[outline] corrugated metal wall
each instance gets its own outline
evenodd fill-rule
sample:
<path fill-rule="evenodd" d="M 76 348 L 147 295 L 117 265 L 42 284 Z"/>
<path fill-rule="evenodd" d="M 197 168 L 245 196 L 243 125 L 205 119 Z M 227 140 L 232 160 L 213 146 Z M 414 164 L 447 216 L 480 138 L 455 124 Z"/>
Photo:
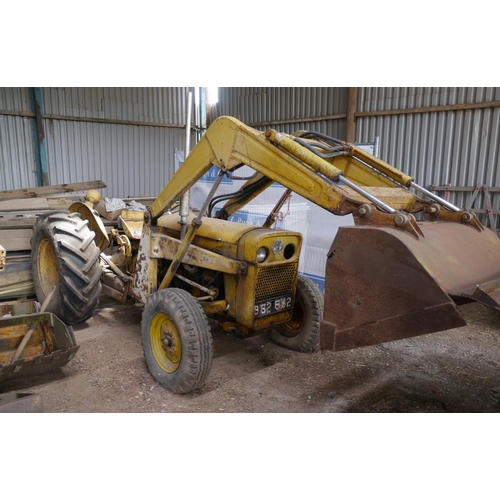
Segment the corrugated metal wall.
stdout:
<path fill-rule="evenodd" d="M 102 180 L 107 186 L 107 190 L 103 190 L 103 195 L 122 198 L 127 197 L 156 196 L 174 172 L 174 149 L 183 149 L 184 133 L 183 129 L 173 129 L 111 124 L 88 123 L 54 120 L 47 120 L 46 130 L 50 183 L 56 184 L 96 180 Z"/>
<path fill-rule="evenodd" d="M 173 173 L 175 149 L 184 149 L 184 130 L 187 87 L 170 88 L 42 88 L 50 184 L 101 179 L 109 186 L 104 195 L 120 197 L 156 195 Z M 448 185 L 471 188 L 478 184 L 499 187 L 500 123 L 500 109 L 498 105 L 488 108 L 455 110 L 448 107 L 500 101 L 500 88 L 480 88 L 438 87 L 406 88 L 357 88 L 356 128 L 356 142 L 371 142 L 380 137 L 379 157 L 413 176 L 417 182 L 427 187 L 433 185 Z M 232 115 L 260 130 L 269 126 L 288 133 L 300 129 L 311 129 L 342 139 L 346 137 L 347 88 L 325 88 L 224 87 L 219 89 L 219 102 L 211 109 L 210 120 L 222 115 Z M 0 115 L 0 190 L 36 186 L 35 148 L 32 128 L 33 112 L 27 88 L 0 88 L 0 111 L 9 112 Z M 460 206 L 467 206 L 473 193 L 469 192 L 450 192 L 450 201 Z M 493 208 L 500 211 L 500 194 L 492 194 Z M 479 194 L 474 207 L 485 207 L 485 195 Z M 422 107 L 432 109 L 425 112 L 414 111 Z M 441 110 L 435 106 L 448 106 Z"/>
<path fill-rule="evenodd" d="M 187 87 L 143 88 L 63 88 L 43 88 L 45 114 L 79 117 L 86 117 L 144 122 L 144 123 L 179 124 L 185 122 L 186 97 Z"/>
<path fill-rule="evenodd" d="M 500 180 L 499 158 L 500 150 L 500 107 L 491 108 L 439 111 L 378 116 L 356 117 L 356 139 L 362 142 L 373 141 L 377 135 L 380 139 L 380 155 L 382 159 L 415 177 L 416 182 L 426 187 L 433 186 L 475 187 L 480 184 L 498 188 Z M 357 112 L 362 113 L 392 110 L 412 110 L 416 108 L 475 104 L 500 100 L 500 88 L 477 88 L 443 87 L 410 88 L 362 88 L 358 89 Z M 473 192 L 450 192 L 450 201 L 462 208 L 470 203 Z M 480 192 L 474 204 L 475 208 L 486 207 L 485 195 Z M 500 210 L 500 196 L 492 193 L 491 197 L 494 210 Z M 489 219 L 484 215 L 479 216 L 485 224 Z"/>
<path fill-rule="evenodd" d="M 184 150 L 185 132 L 186 87 L 164 88 L 62 88 L 42 88 L 47 159 L 50 184 L 57 184 L 99 180 L 104 181 L 108 188 L 102 191 L 103 196 L 127 197 L 156 196 L 174 173 L 174 157 L 176 149 Z M 0 157 L 3 164 L 0 190 L 36 186 L 36 170 L 32 126 L 33 118 L 0 115 L 2 153 Z M 1 89 L 0 111 L 32 113 L 27 89 Z"/>
<path fill-rule="evenodd" d="M 475 187 L 479 185 L 500 187 L 499 155 L 500 151 L 500 88 L 429 87 L 425 88 L 361 88 L 357 90 L 355 142 L 372 142 L 379 136 L 379 156 L 392 165 L 415 177 L 416 182 L 426 187 L 435 186 Z M 219 88 L 219 102 L 211 109 L 211 118 L 228 114 L 260 129 L 270 126 L 286 133 L 301 129 L 315 130 L 340 139 L 346 139 L 347 88 Z M 497 101 L 497 107 L 474 109 L 415 112 L 416 108 L 476 104 Z M 448 192 L 450 202 L 462 207 L 469 205 L 473 192 Z M 473 208 L 486 208 L 485 194 L 479 192 Z M 491 194 L 493 210 L 500 210 L 500 194 Z M 487 215 L 479 215 L 482 221 L 488 225 Z"/>
<path fill-rule="evenodd" d="M 223 87 L 219 89 L 219 102 L 212 107 L 211 114 L 212 121 L 219 116 L 228 115 L 233 116 L 245 123 L 258 129 L 265 129 L 270 125 L 283 132 L 288 133 L 303 129 L 312 129 L 336 137 L 345 137 L 346 120 L 332 116 L 346 114 L 347 98 L 347 88 L 314 88 L 310 87 L 296 88 L 276 88 L 272 87 L 250 88 Z"/>
<path fill-rule="evenodd" d="M 36 185 L 35 149 L 32 119 L 27 117 L 19 116 L 0 115 L 0 190 L 17 189 Z M 29 93 L 27 88 L 0 88 L 0 110 L 7 110 L 21 114 L 31 112 L 31 107 Z"/>

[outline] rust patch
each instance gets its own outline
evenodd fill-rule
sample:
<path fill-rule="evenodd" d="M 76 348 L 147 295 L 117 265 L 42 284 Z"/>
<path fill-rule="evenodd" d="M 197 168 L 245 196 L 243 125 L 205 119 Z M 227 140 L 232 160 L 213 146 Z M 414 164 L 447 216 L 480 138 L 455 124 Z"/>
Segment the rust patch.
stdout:
<path fill-rule="evenodd" d="M 48 372 L 65 365 L 73 358 L 79 347 L 75 343 L 74 337 L 63 322 L 51 313 L 37 313 L 24 315 L 0 318 L 0 381 L 26 377 Z M 36 325 L 33 333 L 21 354 L 20 358 L 13 362 L 12 361 L 18 347 L 32 324 Z"/>
<path fill-rule="evenodd" d="M 37 130 L 38 137 L 40 144 L 45 138 L 45 136 L 43 124 L 41 110 L 40 104 L 36 100 L 35 103 L 35 111 Z"/>

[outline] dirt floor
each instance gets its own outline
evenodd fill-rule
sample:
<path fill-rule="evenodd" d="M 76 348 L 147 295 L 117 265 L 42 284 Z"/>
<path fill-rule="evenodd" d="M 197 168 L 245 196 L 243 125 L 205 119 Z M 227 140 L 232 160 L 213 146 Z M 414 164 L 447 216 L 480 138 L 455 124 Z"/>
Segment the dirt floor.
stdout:
<path fill-rule="evenodd" d="M 171 394 L 156 383 L 149 374 L 143 356 L 140 335 L 141 307 L 117 304 L 104 297 L 94 317 L 74 330 L 80 348 L 74 359 L 64 367 L 52 373 L 22 381 L 12 382 L 1 389 L 4 394 L 9 391 L 41 395 L 44 413 L 158 413 L 162 412 L 203 413 L 263 413 L 388 412 L 437 413 L 456 412 L 495 413 L 500 411 L 500 313 L 477 304 L 464 305 L 461 309 L 468 322 L 468 326 L 448 331 L 350 351 L 305 354 L 293 352 L 275 345 L 264 335 L 244 340 L 236 339 L 214 328 L 214 359 L 206 386 L 200 391 L 186 395 Z"/>

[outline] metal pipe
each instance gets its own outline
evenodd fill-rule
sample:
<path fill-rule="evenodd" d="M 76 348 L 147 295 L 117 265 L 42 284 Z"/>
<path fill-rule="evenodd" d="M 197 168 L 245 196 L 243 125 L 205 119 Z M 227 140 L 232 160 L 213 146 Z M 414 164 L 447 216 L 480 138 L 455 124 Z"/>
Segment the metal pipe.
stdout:
<path fill-rule="evenodd" d="M 435 201 L 436 201 L 453 211 L 457 212 L 461 211 L 460 208 L 459 208 L 433 193 L 418 185 L 411 181 L 410 186 L 419 191 L 423 193 Z"/>
<path fill-rule="evenodd" d="M 207 91 L 206 87 L 200 87 L 200 121 L 198 131 L 198 140 L 200 140 L 207 128 Z"/>
<path fill-rule="evenodd" d="M 187 219 L 189 212 L 189 203 L 190 199 L 189 192 L 189 188 L 181 195 L 179 214 L 180 212 L 180 238 L 183 239 L 186 233 L 186 229 Z M 187 92 L 187 103 L 186 126 L 185 151 L 184 157 L 184 161 L 186 160 L 189 154 L 190 148 L 191 123 L 192 107 L 192 92 Z"/>
<path fill-rule="evenodd" d="M 221 169 L 218 174 L 218 176 L 213 185 L 201 209 L 196 218 L 197 222 L 201 222 L 201 218 L 204 216 L 214 195 L 218 188 L 225 174 Z"/>
<path fill-rule="evenodd" d="M 113 124 L 117 125 L 138 126 L 158 127 L 163 128 L 185 128 L 185 124 L 174 124 L 155 122 L 139 121 L 112 119 L 105 118 L 85 117 L 50 114 L 43 114 L 43 120 L 72 121 L 88 123 Z M 34 112 L 24 112 L 18 111 L 0 110 L 0 115 L 34 118 L 36 116 Z"/>
<path fill-rule="evenodd" d="M 291 189 L 287 189 L 278 201 L 267 218 L 263 226 L 262 227 L 266 228 L 270 228 L 275 221 L 276 219 L 275 213 L 276 214 L 280 211 L 287 199 L 291 196 L 292 192 Z"/>
<path fill-rule="evenodd" d="M 397 115 L 412 114 L 419 114 L 435 112 L 460 111 L 483 109 L 488 109 L 500 107 L 500 101 L 488 101 L 479 103 L 447 105 L 417 108 L 381 111 L 377 111 L 355 112 L 355 118 L 364 118 Z M 184 124 L 171 124 L 148 122 L 108 119 L 102 118 L 80 117 L 50 114 L 45 114 L 43 119 L 70 121 L 79 121 L 93 123 L 101 123 L 125 125 L 140 126 L 146 126 L 170 128 L 185 128 Z M 314 117 L 304 117 L 286 120 L 277 120 L 246 123 L 249 127 L 268 127 L 280 125 L 316 122 L 328 120 L 346 120 L 347 114 L 345 113 L 328 115 L 321 115 Z M 34 112 L 27 112 L 8 110 L 0 110 L 0 115 L 16 116 L 23 117 L 35 117 Z"/>
<path fill-rule="evenodd" d="M 350 181 L 341 174 L 338 179 L 340 183 L 342 182 L 369 200 L 373 203 L 378 207 L 382 209 L 391 214 L 397 213 L 397 211 L 377 198 L 366 191 L 354 183 Z"/>
<path fill-rule="evenodd" d="M 220 171 L 218 177 L 214 183 L 208 196 L 201 210 L 198 214 L 196 218 L 193 219 L 178 249 L 158 289 L 163 289 L 169 286 L 185 256 L 189 247 L 194 239 L 197 231 L 202 224 L 202 218 L 208 207 L 209 202 L 221 182 L 224 175 L 224 171 Z"/>
<path fill-rule="evenodd" d="M 177 274 L 175 274 L 176 277 L 182 281 L 186 282 L 192 286 L 197 288 L 206 293 L 213 300 L 217 294 L 217 290 L 213 289 L 209 289 L 196 282 L 189 279 L 181 275 Z"/>
<path fill-rule="evenodd" d="M 405 185 L 400 182 L 400 180 L 397 180 L 385 173 L 384 171 L 380 170 L 373 166 L 368 163 L 357 156 L 354 155 L 353 158 L 365 167 L 370 170 L 390 181 L 402 188 L 408 190 L 408 185 Z"/>
<path fill-rule="evenodd" d="M 104 262 L 110 266 L 115 273 L 122 281 L 122 282 L 127 283 L 131 281 L 132 277 L 122 272 L 112 260 L 112 259 L 105 254 L 101 252 L 100 257 Z"/>

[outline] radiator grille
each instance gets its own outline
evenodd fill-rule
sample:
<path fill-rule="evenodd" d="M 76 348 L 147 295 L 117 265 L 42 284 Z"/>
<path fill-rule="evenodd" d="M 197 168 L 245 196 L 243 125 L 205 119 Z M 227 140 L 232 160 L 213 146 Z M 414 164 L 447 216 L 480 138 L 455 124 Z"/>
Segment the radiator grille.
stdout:
<path fill-rule="evenodd" d="M 257 283 L 255 295 L 255 301 L 257 301 L 289 293 L 292 291 L 297 272 L 298 265 L 296 262 L 279 266 L 271 266 L 259 268 L 257 272 Z"/>

